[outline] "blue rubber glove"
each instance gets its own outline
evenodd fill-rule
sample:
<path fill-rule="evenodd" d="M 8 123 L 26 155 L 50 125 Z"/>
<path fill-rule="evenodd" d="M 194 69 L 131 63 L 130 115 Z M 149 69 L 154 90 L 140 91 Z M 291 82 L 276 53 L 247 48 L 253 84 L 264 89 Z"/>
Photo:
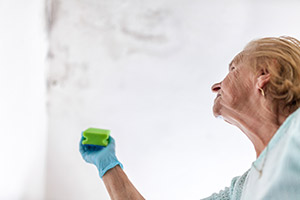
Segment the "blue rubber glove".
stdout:
<path fill-rule="evenodd" d="M 114 139 L 110 136 L 108 145 L 105 147 L 93 145 L 83 145 L 82 142 L 84 138 L 83 135 L 80 141 L 80 143 L 79 150 L 84 160 L 89 163 L 94 164 L 97 168 L 99 172 L 100 177 L 102 178 L 105 173 L 110 169 L 111 169 L 117 165 L 119 165 L 123 170 L 123 165 L 120 163 L 116 157 L 115 152 L 115 143 Z"/>

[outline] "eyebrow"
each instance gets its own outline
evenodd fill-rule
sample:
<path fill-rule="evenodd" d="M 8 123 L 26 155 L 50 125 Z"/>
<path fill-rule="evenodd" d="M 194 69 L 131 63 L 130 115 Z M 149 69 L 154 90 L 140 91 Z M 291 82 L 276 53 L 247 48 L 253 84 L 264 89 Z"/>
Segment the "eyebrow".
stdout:
<path fill-rule="evenodd" d="M 228 67 L 229 72 L 231 67 L 233 64 L 233 60 L 228 66 Z"/>

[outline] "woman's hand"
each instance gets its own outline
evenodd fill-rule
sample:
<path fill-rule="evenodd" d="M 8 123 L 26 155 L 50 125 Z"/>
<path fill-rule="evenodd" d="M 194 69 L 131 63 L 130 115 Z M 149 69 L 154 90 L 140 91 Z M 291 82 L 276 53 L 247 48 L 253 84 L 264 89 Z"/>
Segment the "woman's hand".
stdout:
<path fill-rule="evenodd" d="M 108 145 L 105 147 L 93 145 L 83 145 L 82 142 L 84 138 L 82 135 L 79 146 L 79 150 L 84 160 L 89 163 L 94 164 L 97 168 L 99 172 L 100 177 L 102 178 L 107 171 L 113 168 L 118 165 L 122 168 L 123 168 L 122 164 L 119 162 L 115 154 L 115 143 L 114 139 L 110 136 Z"/>
<path fill-rule="evenodd" d="M 82 145 L 83 135 L 80 141 L 79 148 L 81 154 L 84 160 L 89 163 L 94 164 L 98 168 L 99 174 L 103 181 L 112 200 L 144 200 L 143 196 L 141 195 L 130 181 L 125 173 L 122 169 L 123 167 L 116 157 L 115 152 L 115 142 L 113 138 L 109 136 L 109 144 L 105 147 L 98 146 L 92 145 Z"/>

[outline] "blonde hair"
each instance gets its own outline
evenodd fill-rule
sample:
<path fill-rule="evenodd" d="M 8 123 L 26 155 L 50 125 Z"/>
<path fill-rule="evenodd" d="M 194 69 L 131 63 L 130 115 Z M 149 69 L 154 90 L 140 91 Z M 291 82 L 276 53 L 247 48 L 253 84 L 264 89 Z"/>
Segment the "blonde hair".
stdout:
<path fill-rule="evenodd" d="M 241 52 L 233 59 L 232 63 L 247 62 L 256 74 L 267 72 L 270 74 L 270 80 L 267 85 L 263 88 L 267 99 L 270 98 L 274 103 L 274 108 L 280 106 L 284 114 L 290 114 L 300 107 L 300 43 L 296 38 L 285 36 L 280 37 L 268 37 L 254 40 L 247 44 L 243 51 Z"/>

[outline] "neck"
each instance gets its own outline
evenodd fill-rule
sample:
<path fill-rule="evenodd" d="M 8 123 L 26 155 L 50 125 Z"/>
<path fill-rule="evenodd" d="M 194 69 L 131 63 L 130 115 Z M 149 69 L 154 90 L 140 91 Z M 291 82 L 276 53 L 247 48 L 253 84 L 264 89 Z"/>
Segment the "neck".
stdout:
<path fill-rule="evenodd" d="M 251 141 L 253 143 L 256 153 L 257 158 L 269 143 L 269 142 L 286 118 L 278 113 L 271 112 L 271 110 L 261 104 L 261 106 L 257 105 L 247 108 L 247 110 L 236 111 L 229 114 L 230 117 L 223 117 L 226 121 L 240 128 Z M 256 109 L 249 109 L 254 108 Z M 266 104 L 269 105 L 271 104 Z"/>

